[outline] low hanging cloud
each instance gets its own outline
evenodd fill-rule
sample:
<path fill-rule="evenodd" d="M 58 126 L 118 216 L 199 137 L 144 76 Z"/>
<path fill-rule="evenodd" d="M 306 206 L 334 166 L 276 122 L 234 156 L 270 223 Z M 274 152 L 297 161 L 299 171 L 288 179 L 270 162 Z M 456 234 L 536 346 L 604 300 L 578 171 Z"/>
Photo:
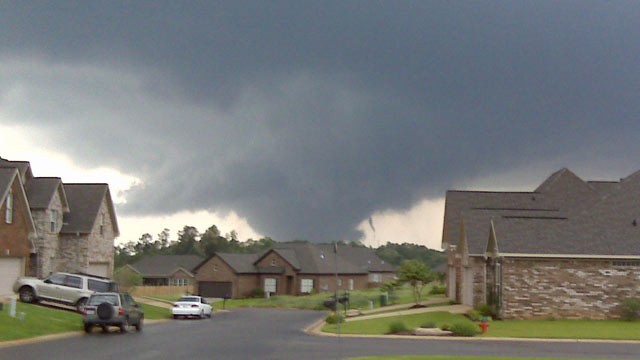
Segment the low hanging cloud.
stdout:
<path fill-rule="evenodd" d="M 253 3 L 234 2 L 179 6 L 172 3 L 112 3 L 64 9 L 52 4 L 36 8 L 12 3 L 0 16 L 7 29 L 0 47 L 0 113 L 3 123 L 26 128 L 42 144 L 88 166 L 107 166 L 140 180 L 125 193 L 126 204 L 119 205 L 119 213 L 128 216 L 160 216 L 187 211 L 233 212 L 248 221 L 256 231 L 279 240 L 304 239 L 319 241 L 359 239 L 367 230 L 362 224 L 372 215 L 421 209 L 425 201 L 437 205 L 447 189 L 480 182 L 490 185 L 500 174 L 516 181 L 543 177 L 565 165 L 589 177 L 621 178 L 637 168 L 639 120 L 637 50 L 640 46 L 640 31 L 631 15 L 637 3 L 594 5 L 542 2 L 529 4 L 481 3 L 336 3 L 300 4 L 287 2 Z"/>

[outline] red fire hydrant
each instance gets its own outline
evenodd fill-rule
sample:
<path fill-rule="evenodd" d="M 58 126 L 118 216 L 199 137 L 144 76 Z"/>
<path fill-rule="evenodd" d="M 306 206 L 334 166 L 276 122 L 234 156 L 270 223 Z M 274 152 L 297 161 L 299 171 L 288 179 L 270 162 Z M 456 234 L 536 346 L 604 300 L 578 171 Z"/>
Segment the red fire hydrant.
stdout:
<path fill-rule="evenodd" d="M 481 333 L 484 334 L 486 333 L 489 326 L 489 324 L 486 320 L 482 320 L 479 325 L 481 329 Z"/>

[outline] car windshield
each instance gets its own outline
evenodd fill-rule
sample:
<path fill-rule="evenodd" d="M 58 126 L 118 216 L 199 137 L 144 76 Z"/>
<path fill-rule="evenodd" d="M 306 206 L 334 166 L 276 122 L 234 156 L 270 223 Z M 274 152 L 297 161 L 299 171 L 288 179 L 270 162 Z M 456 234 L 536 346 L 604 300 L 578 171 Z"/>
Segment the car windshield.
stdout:
<path fill-rule="evenodd" d="M 109 303 L 113 305 L 117 305 L 118 303 L 118 299 L 117 295 L 107 294 L 101 295 L 103 294 L 99 295 L 95 295 L 91 296 L 89 300 L 88 305 L 97 305 L 101 304 L 105 302 Z"/>
<path fill-rule="evenodd" d="M 200 299 L 196 297 L 182 297 L 177 300 L 180 302 L 200 302 Z"/>

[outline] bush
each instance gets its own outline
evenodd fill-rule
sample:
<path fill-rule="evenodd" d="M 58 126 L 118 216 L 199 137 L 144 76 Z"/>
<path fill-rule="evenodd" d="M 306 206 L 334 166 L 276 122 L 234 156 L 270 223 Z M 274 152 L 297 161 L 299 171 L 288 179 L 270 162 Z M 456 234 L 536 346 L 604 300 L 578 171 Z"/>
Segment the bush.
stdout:
<path fill-rule="evenodd" d="M 480 311 L 476 310 L 470 310 L 464 315 L 472 321 L 480 321 L 483 316 Z"/>
<path fill-rule="evenodd" d="M 263 288 L 259 287 L 258 287 L 254 289 L 251 295 L 251 297 L 256 298 L 263 298 L 265 297 L 265 293 Z"/>
<path fill-rule="evenodd" d="M 622 301 L 622 319 L 628 321 L 635 321 L 640 320 L 640 299 L 633 298 L 629 298 Z"/>
<path fill-rule="evenodd" d="M 389 330 L 388 334 L 398 334 L 405 333 L 409 332 L 409 328 L 407 326 L 404 322 L 398 320 L 393 322 L 389 325 Z"/>
<path fill-rule="evenodd" d="M 436 323 L 434 322 L 427 322 L 423 324 L 419 327 L 424 328 L 428 328 L 426 329 L 433 328 L 437 328 Z"/>
<path fill-rule="evenodd" d="M 325 322 L 328 324 L 337 324 L 339 321 L 340 323 L 344 322 L 344 316 L 341 316 L 343 315 L 332 313 L 334 314 L 331 314 L 325 318 Z"/>
<path fill-rule="evenodd" d="M 487 304 L 483 304 L 478 307 L 477 310 L 481 316 L 486 317 L 495 317 L 496 314 L 495 307 L 491 305 Z"/>
<path fill-rule="evenodd" d="M 434 285 L 429 292 L 429 294 L 434 295 L 444 295 L 446 292 L 446 286 L 444 286 Z"/>
<path fill-rule="evenodd" d="M 455 336 L 460 336 L 471 337 L 480 333 L 478 326 L 474 323 L 466 322 L 459 322 L 453 324 L 449 329 L 453 334 Z"/>

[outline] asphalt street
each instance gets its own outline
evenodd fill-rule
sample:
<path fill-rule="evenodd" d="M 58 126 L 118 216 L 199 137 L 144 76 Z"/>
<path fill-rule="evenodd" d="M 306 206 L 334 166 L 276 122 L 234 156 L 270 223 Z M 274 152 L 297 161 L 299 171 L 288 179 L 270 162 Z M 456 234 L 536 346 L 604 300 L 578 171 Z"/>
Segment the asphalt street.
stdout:
<path fill-rule="evenodd" d="M 152 359 L 156 360 L 173 359 L 337 359 L 360 356 L 401 354 L 410 355 L 428 355 L 526 356 L 576 358 L 640 359 L 640 343 L 580 342 L 576 341 L 562 342 L 474 340 L 446 339 L 405 339 L 320 336 L 307 333 L 302 330 L 324 316 L 322 312 L 287 310 L 245 309 L 235 309 L 228 312 L 216 313 L 212 319 L 172 320 L 146 326 L 141 333 L 120 334 L 115 329 L 106 335 L 98 330 L 89 335 L 80 333 L 54 340 L 29 342 L 21 345 L 0 347 L 0 359 L 60 360 L 83 359 L 97 360 L 102 359 Z"/>

